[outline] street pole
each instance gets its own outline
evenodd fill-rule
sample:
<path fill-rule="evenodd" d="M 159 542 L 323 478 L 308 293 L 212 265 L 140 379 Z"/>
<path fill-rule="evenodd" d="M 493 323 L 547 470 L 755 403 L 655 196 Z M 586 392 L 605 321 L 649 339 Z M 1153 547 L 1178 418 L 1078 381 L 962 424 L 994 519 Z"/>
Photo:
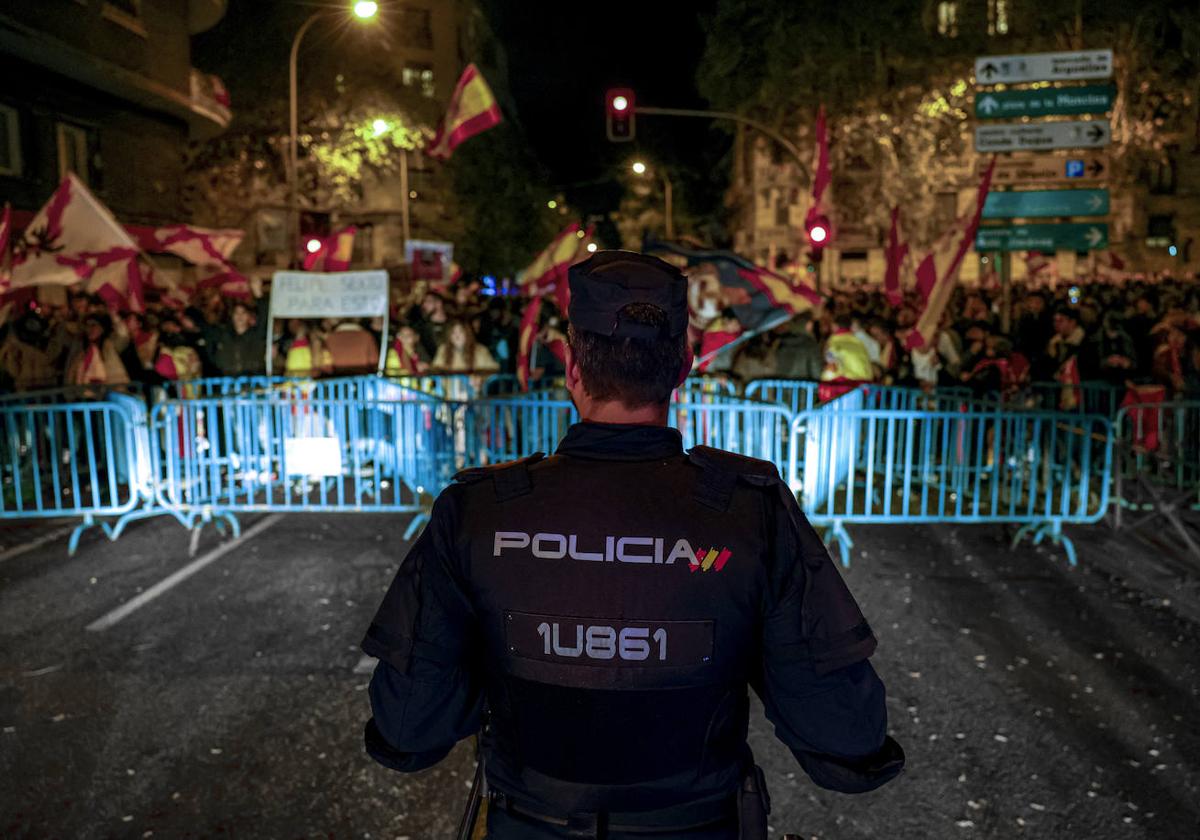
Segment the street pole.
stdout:
<path fill-rule="evenodd" d="M 1007 337 L 1010 333 L 1012 318 L 1012 293 L 1011 260 L 1013 252 L 1004 252 L 997 251 L 994 256 L 998 264 L 1002 298 L 1001 321 L 1001 331 Z"/>
<path fill-rule="evenodd" d="M 751 127 L 772 139 L 785 149 L 795 160 L 803 174 L 808 177 L 808 167 L 798 148 L 777 131 L 762 123 L 735 113 L 704 110 L 664 108 L 637 105 L 634 110 L 635 114 L 687 117 L 730 120 Z"/>
<path fill-rule="evenodd" d="M 292 43 L 289 60 L 289 139 L 287 172 L 289 199 L 289 266 L 299 252 L 299 237 L 298 166 L 297 60 L 299 48 L 303 37 L 315 22 L 327 12 L 320 11 L 313 14 L 305 21 L 297 32 Z"/>
<path fill-rule="evenodd" d="M 663 178 L 665 202 L 665 226 L 666 236 L 668 240 L 673 240 L 673 198 L 671 181 L 665 172 L 663 172 Z"/>
<path fill-rule="evenodd" d="M 401 208 L 402 230 L 402 236 L 406 248 L 410 237 L 410 223 L 409 196 L 410 192 L 409 181 L 407 150 L 401 148 L 400 169 L 400 175 L 402 198 Z"/>

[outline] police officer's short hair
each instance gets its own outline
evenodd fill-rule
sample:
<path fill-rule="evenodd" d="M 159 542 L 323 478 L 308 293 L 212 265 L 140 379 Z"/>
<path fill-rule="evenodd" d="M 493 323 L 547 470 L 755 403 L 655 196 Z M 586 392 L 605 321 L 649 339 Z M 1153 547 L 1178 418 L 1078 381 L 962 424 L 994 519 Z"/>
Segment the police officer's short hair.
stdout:
<path fill-rule="evenodd" d="M 621 308 L 618 315 L 623 321 L 660 328 L 655 338 L 611 337 L 569 326 L 568 338 L 574 361 L 578 365 L 583 385 L 592 398 L 599 401 L 619 401 L 630 409 L 667 402 L 679 379 L 686 357 L 686 335 L 671 337 L 667 328 L 667 314 L 659 307 L 644 303 L 631 303 Z"/>

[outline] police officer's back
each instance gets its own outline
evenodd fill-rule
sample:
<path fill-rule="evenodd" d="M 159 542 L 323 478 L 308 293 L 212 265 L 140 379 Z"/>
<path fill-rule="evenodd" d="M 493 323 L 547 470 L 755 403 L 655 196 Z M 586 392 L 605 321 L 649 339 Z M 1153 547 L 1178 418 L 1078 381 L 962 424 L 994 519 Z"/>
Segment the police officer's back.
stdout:
<path fill-rule="evenodd" d="M 843 581 L 772 464 L 701 447 L 684 454 L 679 433 L 665 426 L 669 395 L 688 370 L 686 280 L 676 269 L 656 259 L 626 252 L 601 252 L 571 270 L 569 387 L 582 416 L 553 455 L 464 472 L 436 501 L 429 525 L 402 564 L 364 641 L 364 650 L 380 659 L 370 690 L 374 716 L 367 726 L 367 750 L 383 764 L 407 772 L 439 762 L 457 741 L 478 731 L 485 705 L 490 717 L 483 750 L 490 792 L 489 837 L 623 837 L 738 838 L 739 813 L 744 814 L 744 837 L 767 836 L 755 792 L 761 789 L 746 743 L 750 686 L 759 694 L 777 733 L 817 785 L 850 793 L 871 790 L 899 774 L 904 754 L 886 734 L 884 688 L 868 662 L 876 641 Z"/>

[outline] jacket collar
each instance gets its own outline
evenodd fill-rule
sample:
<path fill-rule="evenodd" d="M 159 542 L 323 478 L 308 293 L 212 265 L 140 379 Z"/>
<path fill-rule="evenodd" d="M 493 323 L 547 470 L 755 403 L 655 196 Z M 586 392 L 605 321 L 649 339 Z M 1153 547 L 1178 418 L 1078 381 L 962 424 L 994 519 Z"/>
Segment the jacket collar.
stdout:
<path fill-rule="evenodd" d="M 556 454 L 591 459 L 629 461 L 654 460 L 679 455 L 683 453 L 682 438 L 678 430 L 664 426 L 581 422 L 572 425 L 556 450 Z"/>

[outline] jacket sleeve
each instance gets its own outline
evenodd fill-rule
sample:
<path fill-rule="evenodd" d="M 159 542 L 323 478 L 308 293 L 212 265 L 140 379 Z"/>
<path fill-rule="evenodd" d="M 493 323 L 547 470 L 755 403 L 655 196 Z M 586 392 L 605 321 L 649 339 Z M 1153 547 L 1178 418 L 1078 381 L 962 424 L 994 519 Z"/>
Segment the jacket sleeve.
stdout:
<path fill-rule="evenodd" d="M 850 794 L 873 790 L 898 775 L 904 764 L 903 749 L 887 735 L 886 690 L 868 660 L 876 648 L 876 639 L 820 539 L 786 488 L 780 483 L 783 508 L 774 519 L 774 553 L 769 600 L 764 616 L 761 672 L 755 686 L 778 738 L 786 744 L 813 781 L 821 787 Z"/>
<path fill-rule="evenodd" d="M 456 570 L 455 537 L 458 519 L 451 487 L 435 504 L 430 522 L 401 565 L 363 641 L 362 651 L 379 659 L 369 690 L 373 718 L 366 724 L 365 741 L 368 754 L 387 767 L 406 772 L 424 769 L 441 760 L 459 740 L 479 730 L 483 694 L 474 663 L 477 633 L 475 617 Z"/>

